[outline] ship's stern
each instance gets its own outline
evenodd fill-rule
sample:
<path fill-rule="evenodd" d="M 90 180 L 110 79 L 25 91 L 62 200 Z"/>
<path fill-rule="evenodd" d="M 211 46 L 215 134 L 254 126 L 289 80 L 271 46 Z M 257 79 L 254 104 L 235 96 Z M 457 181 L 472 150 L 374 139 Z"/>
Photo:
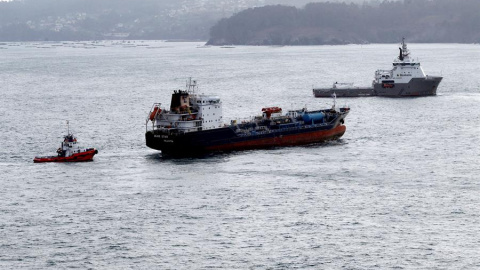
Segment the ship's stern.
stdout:
<path fill-rule="evenodd" d="M 154 131 L 148 131 L 145 133 L 146 143 L 147 147 L 157 150 L 161 150 L 161 142 L 157 139 L 155 137 Z"/>
<path fill-rule="evenodd" d="M 158 130 L 153 130 L 151 131 L 147 131 L 145 135 L 147 148 L 148 147 L 149 147 L 153 149 L 162 151 L 162 153 L 172 152 L 178 150 L 182 148 L 182 146 L 178 141 L 178 136 L 176 136 L 162 132 Z"/>
<path fill-rule="evenodd" d="M 159 130 L 153 130 L 145 132 L 146 143 L 147 147 L 157 150 L 161 151 L 162 155 L 175 156 L 185 156 L 194 153 L 198 152 L 202 149 L 197 145 L 192 144 L 191 137 L 177 134 L 170 134 L 163 132 Z"/>

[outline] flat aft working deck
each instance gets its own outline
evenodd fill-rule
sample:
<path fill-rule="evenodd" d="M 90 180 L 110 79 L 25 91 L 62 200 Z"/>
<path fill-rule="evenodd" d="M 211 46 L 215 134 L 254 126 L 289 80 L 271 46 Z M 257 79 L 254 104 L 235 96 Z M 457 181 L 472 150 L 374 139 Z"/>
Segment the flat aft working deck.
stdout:
<path fill-rule="evenodd" d="M 317 97 L 332 97 L 335 92 L 336 97 L 356 97 L 371 96 L 375 96 L 376 94 L 373 88 L 374 87 L 355 87 L 353 88 L 325 88 L 323 89 L 319 88 L 317 89 L 313 89 L 314 96 Z"/>

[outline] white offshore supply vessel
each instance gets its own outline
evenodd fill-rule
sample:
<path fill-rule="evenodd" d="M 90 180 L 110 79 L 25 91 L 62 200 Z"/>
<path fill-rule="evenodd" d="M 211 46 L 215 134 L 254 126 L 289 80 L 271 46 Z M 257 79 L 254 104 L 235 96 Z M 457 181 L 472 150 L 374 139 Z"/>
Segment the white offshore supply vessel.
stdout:
<path fill-rule="evenodd" d="M 412 58 L 405 42 L 405 39 L 402 39 L 399 56 L 393 62 L 393 68 L 390 70 L 377 70 L 371 87 L 354 87 L 353 84 L 340 83 L 336 82 L 331 88 L 314 88 L 313 93 L 315 97 L 330 97 L 335 93 L 336 97 L 350 97 L 373 96 L 407 97 L 416 96 L 427 96 L 436 95 L 437 88 L 443 77 L 433 76 L 429 76 L 424 73 L 419 61 Z"/>

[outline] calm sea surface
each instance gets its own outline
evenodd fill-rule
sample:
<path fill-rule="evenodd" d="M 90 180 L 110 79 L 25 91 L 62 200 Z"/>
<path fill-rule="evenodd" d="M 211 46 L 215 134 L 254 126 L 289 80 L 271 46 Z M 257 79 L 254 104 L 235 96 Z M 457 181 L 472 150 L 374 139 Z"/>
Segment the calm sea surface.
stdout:
<path fill-rule="evenodd" d="M 398 52 L 398 44 L 345 46 L 198 48 L 201 43 L 138 42 L 122 44 L 108 42 L 96 44 L 26 43 L 0 43 L 0 269 L 343 269 L 480 269 L 480 45 L 442 44 L 408 44 L 413 56 L 419 58 L 426 74 L 444 76 L 437 96 L 399 99 L 378 97 L 338 99 L 340 105 L 348 104 L 352 110 L 346 120 L 347 130 L 341 141 L 318 145 L 221 154 L 195 159 L 167 159 L 145 146 L 145 119 L 152 104 L 159 101 L 168 107 L 172 90 L 183 89 L 188 76 L 198 80 L 201 92 L 222 97 L 225 121 L 259 114 L 262 107 L 279 106 L 285 109 L 331 107 L 332 99 L 314 99 L 311 86 L 329 86 L 336 81 L 370 85 L 375 69 L 389 69 Z M 100 149 L 93 162 L 74 164 L 33 164 L 33 156 L 54 154 L 66 132 L 66 119 L 81 145 Z"/>

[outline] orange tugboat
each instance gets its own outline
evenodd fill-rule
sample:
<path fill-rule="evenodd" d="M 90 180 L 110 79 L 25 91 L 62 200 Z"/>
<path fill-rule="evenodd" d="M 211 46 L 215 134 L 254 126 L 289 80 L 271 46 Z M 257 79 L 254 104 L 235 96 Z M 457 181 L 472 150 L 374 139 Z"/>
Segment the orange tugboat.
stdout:
<path fill-rule="evenodd" d="M 61 144 L 61 147 L 57 149 L 57 156 L 50 156 L 34 157 L 34 163 L 53 162 L 77 162 L 92 161 L 95 154 L 99 152 L 94 148 L 80 148 L 77 144 L 77 140 L 75 136 L 68 131 L 67 135 L 64 136 L 64 140 Z M 68 120 L 67 123 L 68 126 Z"/>

